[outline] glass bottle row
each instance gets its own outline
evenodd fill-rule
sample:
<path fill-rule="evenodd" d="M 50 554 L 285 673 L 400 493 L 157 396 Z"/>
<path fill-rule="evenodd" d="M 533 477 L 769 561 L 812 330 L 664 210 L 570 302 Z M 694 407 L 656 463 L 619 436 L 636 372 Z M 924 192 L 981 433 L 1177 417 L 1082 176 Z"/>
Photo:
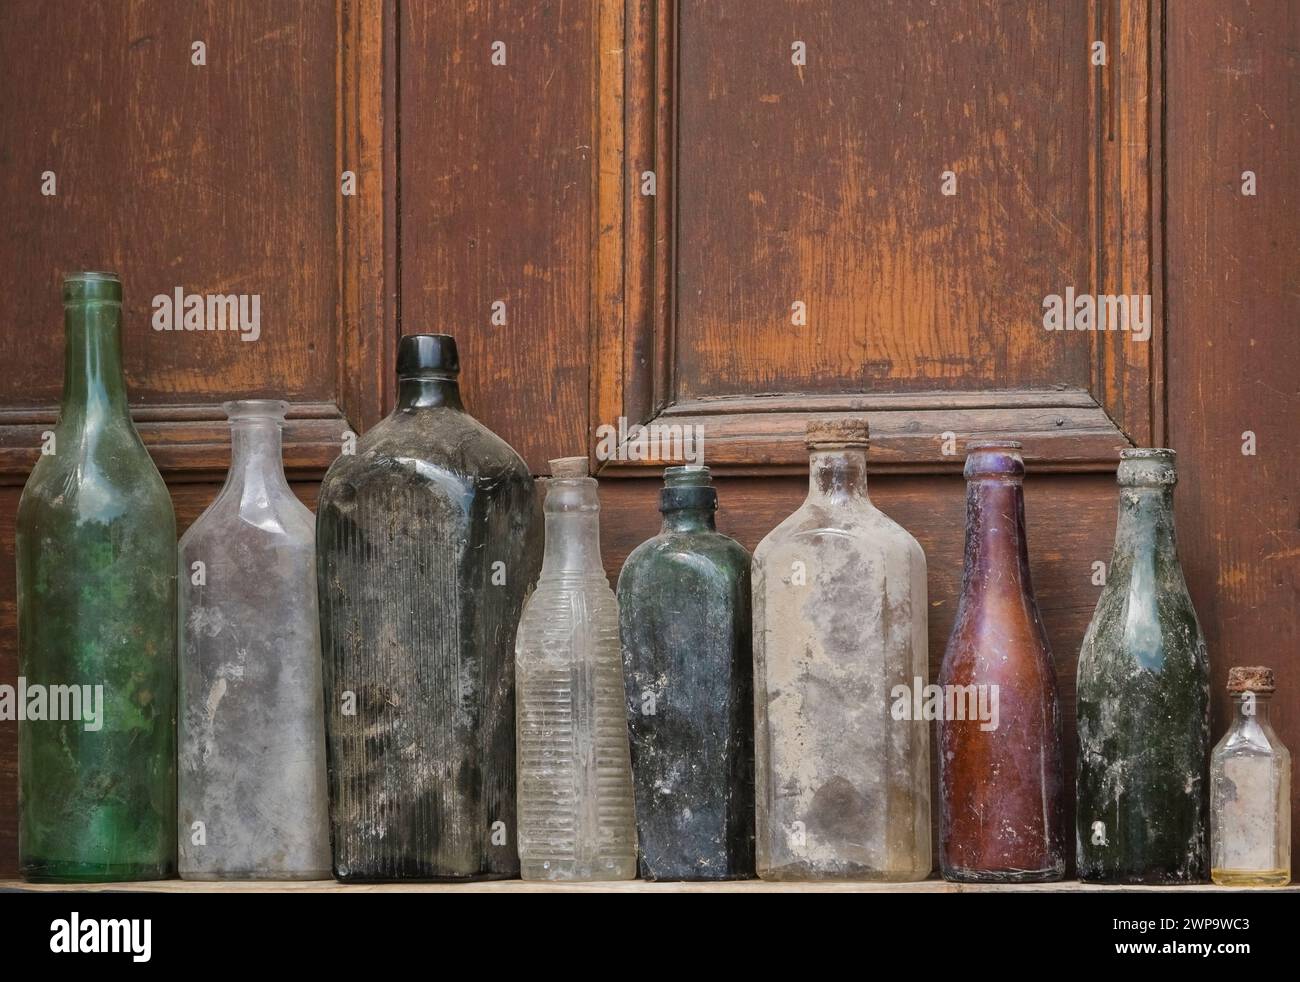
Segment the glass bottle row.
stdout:
<path fill-rule="evenodd" d="M 930 720 L 938 720 L 940 871 L 951 880 L 1006 882 L 1060 879 L 1067 865 L 1060 712 L 1052 656 L 1030 581 L 1019 444 L 994 441 L 968 447 L 966 547 L 962 592 L 937 685 L 928 685 L 926 559 L 917 541 L 871 503 L 866 486 L 869 435 L 863 418 L 809 424 L 809 497 L 749 554 L 716 528 L 717 495 L 706 467 L 668 468 L 661 497 L 663 531 L 629 555 L 614 594 L 600 563 L 598 489 L 583 457 L 555 460 L 541 515 L 528 470 L 515 452 L 463 410 L 455 342 L 445 335 L 410 335 L 398 347 L 398 407 L 329 469 L 314 522 L 285 481 L 279 445 L 286 404 L 259 399 L 228 404 L 233 461 L 223 490 L 177 545 L 169 496 L 130 419 L 119 362 L 121 285 L 111 274 L 76 274 L 64 283 L 67 358 L 61 419 L 22 496 L 17 539 L 21 675 L 30 687 L 104 682 L 102 729 L 67 720 L 28 721 L 20 728 L 21 864 L 27 878 L 62 882 L 168 877 L 208 878 L 473 879 L 627 879 L 921 879 L 930 874 Z M 1081 878 L 1103 882 L 1196 883 L 1211 869 L 1218 882 L 1272 884 L 1289 880 L 1289 759 L 1267 717 L 1274 680 L 1268 669 L 1232 669 L 1236 719 L 1209 761 L 1208 660 L 1174 548 L 1172 450 L 1132 450 L 1122 454 L 1116 550 L 1079 660 L 1076 860 Z"/>

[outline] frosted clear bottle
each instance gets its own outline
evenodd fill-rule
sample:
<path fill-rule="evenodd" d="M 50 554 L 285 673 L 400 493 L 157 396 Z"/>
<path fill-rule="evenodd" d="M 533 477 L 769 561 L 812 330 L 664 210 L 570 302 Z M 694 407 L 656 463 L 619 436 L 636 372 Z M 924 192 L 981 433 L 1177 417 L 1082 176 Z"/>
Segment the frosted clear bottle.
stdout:
<path fill-rule="evenodd" d="M 1233 700 L 1233 718 L 1228 730 L 1212 751 L 1210 767 L 1211 871 L 1213 882 L 1228 886 L 1285 886 L 1291 879 L 1290 777 L 1292 756 L 1280 740 L 1270 719 L 1270 705 L 1275 689 L 1274 671 L 1265 667 L 1231 667 L 1226 686 Z"/>
<path fill-rule="evenodd" d="M 914 537 L 874 506 L 866 493 L 867 423 L 863 418 L 845 418 L 809 423 L 810 489 L 804 504 L 763 539 L 755 552 L 752 572 L 755 676 L 756 852 L 758 876 L 771 880 L 921 880 L 931 871 L 929 723 L 912 717 L 913 696 L 927 684 L 927 592 L 925 556 Z"/>
<path fill-rule="evenodd" d="M 232 460 L 226 482 L 214 501 L 182 537 L 179 546 L 180 701 L 178 784 L 179 873 L 185 879 L 324 879 L 331 870 L 315 559 L 315 522 L 312 513 L 296 499 L 285 478 L 281 457 L 281 429 L 288 404 L 267 399 L 226 403 L 232 438 Z"/>
<path fill-rule="evenodd" d="M 518 842 L 522 878 L 534 880 L 623 880 L 636 876 L 636 830 L 616 598 L 603 571 L 599 546 L 599 509 L 596 480 L 587 476 L 587 458 L 564 458 L 551 461 L 552 474 L 545 501 L 545 546 L 541 577 L 523 610 L 516 641 Z"/>

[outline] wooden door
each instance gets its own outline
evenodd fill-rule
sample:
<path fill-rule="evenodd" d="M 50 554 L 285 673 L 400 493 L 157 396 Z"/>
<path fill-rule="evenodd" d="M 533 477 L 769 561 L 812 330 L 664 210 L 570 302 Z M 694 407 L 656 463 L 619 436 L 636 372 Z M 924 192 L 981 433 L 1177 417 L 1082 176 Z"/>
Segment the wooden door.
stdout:
<path fill-rule="evenodd" d="M 1035 0 L 930 4 L 924 0 L 589 0 L 285 3 L 80 3 L 14 0 L 0 18 L 0 173 L 8 209 L 0 283 L 10 303 L 0 349 L 0 669 L 0 682 L 15 678 L 12 534 L 18 494 L 57 403 L 62 363 L 57 277 L 67 268 L 109 266 L 125 276 L 127 375 L 142 431 L 173 488 L 182 530 L 214 494 L 228 454 L 219 402 L 243 394 L 291 399 L 287 462 L 307 503 L 346 430 L 365 430 L 392 406 L 391 358 L 399 334 L 441 330 L 459 338 L 467 405 L 544 475 L 548 458 L 588 452 L 602 481 L 604 554 L 611 579 L 632 547 L 656 531 L 660 459 L 595 453 L 600 435 L 636 424 L 702 427 L 706 462 L 720 474 L 720 526 L 751 548 L 802 500 L 806 486 L 803 426 L 818 413 L 866 412 L 872 424 L 872 497 L 922 543 L 929 561 L 931 673 L 937 673 L 960 585 L 963 523 L 962 447 L 974 437 L 1022 440 L 1030 472 L 1026 488 L 1033 579 L 1057 662 L 1072 771 L 1074 662 L 1109 559 L 1115 514 L 1114 462 L 1124 446 L 1171 444 L 1183 454 L 1179 520 L 1184 564 L 1212 648 L 1217 738 L 1226 719 L 1221 685 L 1229 664 L 1267 660 L 1282 673 L 1281 735 L 1300 750 L 1298 469 L 1285 436 L 1298 415 L 1296 135 L 1298 19 L 1294 5 Z M 174 288 L 262 294 L 264 327 L 260 341 L 153 332 L 148 298 Z M 1149 331 L 1044 329 L 1044 300 L 1065 293 L 1151 296 Z M 15 730 L 0 722 L 0 872 L 15 868 Z M 1259 174 L 1258 195 L 1241 194 L 1242 171 Z M 40 195 L 42 173 L 57 173 L 58 196 Z M 194 41 L 206 41 L 206 66 L 191 63 Z M 1257 434 L 1257 454 L 1241 454 L 1244 431 Z"/>

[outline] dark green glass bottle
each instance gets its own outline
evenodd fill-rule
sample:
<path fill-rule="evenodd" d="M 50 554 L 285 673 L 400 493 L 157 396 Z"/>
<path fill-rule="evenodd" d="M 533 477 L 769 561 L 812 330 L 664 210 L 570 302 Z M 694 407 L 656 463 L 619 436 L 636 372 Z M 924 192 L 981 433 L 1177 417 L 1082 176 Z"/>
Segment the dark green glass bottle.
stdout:
<path fill-rule="evenodd" d="M 103 881 L 163 878 L 174 874 L 176 862 L 176 536 L 174 512 L 166 486 L 137 433 L 129 413 L 120 357 L 121 283 L 113 273 L 77 273 L 64 278 L 65 381 L 59 421 L 25 487 L 19 506 L 16 535 L 20 680 L 25 688 L 25 718 L 19 725 L 20 867 L 27 880 L 52 882 Z"/>
<path fill-rule="evenodd" d="M 661 493 L 662 531 L 630 553 L 618 581 L 618 600 L 636 804 L 640 875 L 647 880 L 720 880 L 754 876 L 754 825 L 752 667 L 749 554 L 739 543 L 715 529 L 716 494 L 706 467 L 669 467 Z"/>
<path fill-rule="evenodd" d="M 1119 466 L 1119 515 L 1111 566 L 1080 654 L 1077 688 L 1078 763 L 1077 780 L 1077 858 L 1079 879 L 1090 882 L 1168 884 L 1204 881 L 1208 873 L 1207 760 L 1209 749 L 1209 675 L 1206 649 L 1178 559 L 1174 531 L 1173 494 L 1176 476 L 1174 451 L 1162 449 L 1124 450 Z"/>

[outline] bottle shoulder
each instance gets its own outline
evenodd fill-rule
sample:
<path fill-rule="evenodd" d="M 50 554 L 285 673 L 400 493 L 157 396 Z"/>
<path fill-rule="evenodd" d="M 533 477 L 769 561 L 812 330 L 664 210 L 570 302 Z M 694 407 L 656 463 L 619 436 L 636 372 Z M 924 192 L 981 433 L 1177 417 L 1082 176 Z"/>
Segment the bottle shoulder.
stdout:
<path fill-rule="evenodd" d="M 675 570 L 713 571 L 726 574 L 748 569 L 751 557 L 747 550 L 736 540 L 720 532 L 707 530 L 687 532 L 664 531 L 644 541 L 634 548 L 623 565 L 620 582 L 624 575 L 669 575 Z"/>
<path fill-rule="evenodd" d="M 900 556 L 923 568 L 926 562 L 924 552 L 919 543 L 906 529 L 868 501 L 863 501 L 851 506 L 829 508 L 808 500 L 763 538 L 754 552 L 754 563 L 757 568 L 777 555 L 789 551 L 816 551 L 822 548 L 838 549 L 847 542 L 866 554 Z"/>
<path fill-rule="evenodd" d="M 343 454 L 334 461 L 322 482 L 319 510 L 324 510 L 341 488 L 348 496 L 423 485 L 468 506 L 475 494 L 493 496 L 511 487 L 532 489 L 534 481 L 524 461 L 506 442 L 464 412 L 444 407 L 395 411 L 360 438 L 353 454 Z"/>
<path fill-rule="evenodd" d="M 153 525 L 175 537 L 175 515 L 170 493 L 153 459 L 128 421 L 128 427 L 117 426 L 113 436 L 106 436 L 107 427 L 89 439 L 60 439 L 61 427 L 55 429 L 54 452 L 42 455 L 34 466 L 19 498 L 18 521 L 26 527 L 65 519 L 79 523 L 131 523 L 143 526 Z"/>
<path fill-rule="evenodd" d="M 224 546 L 231 542 L 260 543 L 281 548 L 298 544 L 310 549 L 315 542 L 315 516 L 291 491 L 255 498 L 241 496 L 237 491 L 224 488 L 180 537 L 179 548 L 182 553 L 211 544 Z"/>

